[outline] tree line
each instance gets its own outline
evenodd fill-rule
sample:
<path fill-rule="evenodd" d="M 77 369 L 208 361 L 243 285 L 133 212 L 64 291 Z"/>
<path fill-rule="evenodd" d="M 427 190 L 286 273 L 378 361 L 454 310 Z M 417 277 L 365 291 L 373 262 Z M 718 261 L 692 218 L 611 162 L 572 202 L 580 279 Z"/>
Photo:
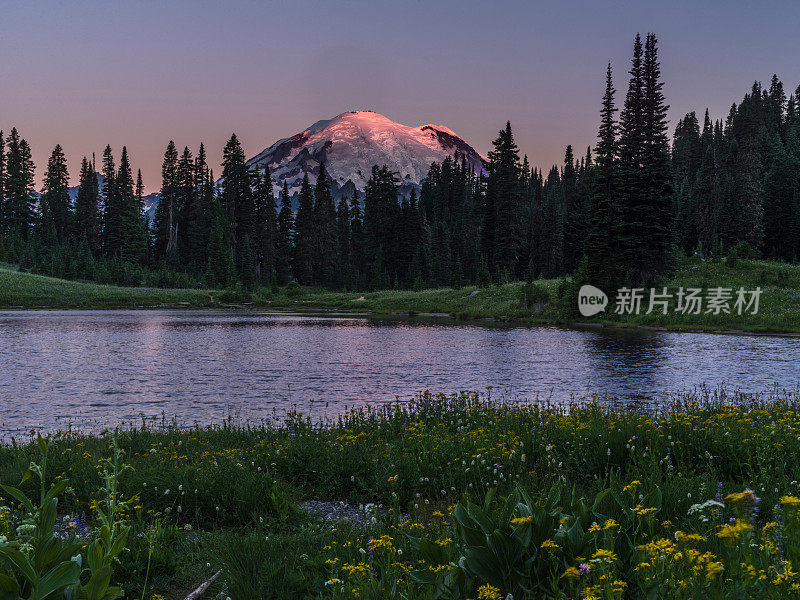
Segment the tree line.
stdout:
<path fill-rule="evenodd" d="M 694 111 L 679 120 L 670 143 L 656 35 L 635 36 L 626 94 L 618 109 L 610 62 L 607 68 L 597 143 L 579 157 L 567 145 L 562 165 L 543 171 L 531 166 L 516 145 L 510 123 L 497 134 L 483 170 L 477 174 L 459 154 L 432 165 L 418 192 L 400 196 L 398 175 L 376 164 L 363 192 L 335 203 L 326 164 L 321 164 L 313 185 L 305 174 L 294 209 L 286 181 L 277 186 L 268 169 L 249 169 L 240 141 L 233 134 L 224 147 L 221 177 L 216 181 L 202 143 L 196 153 L 169 142 L 163 159 L 160 202 L 151 223 L 144 212 L 141 172 L 134 178 L 128 150 L 123 146 L 117 167 L 111 147 L 105 147 L 99 172 L 94 158 L 82 160 L 78 195 L 71 202 L 66 161 L 61 145 L 52 150 L 40 196 L 34 195 L 34 169 L 29 146 L 14 128 L 6 138 L 0 131 L 0 258 L 39 273 L 133 285 L 243 287 L 299 285 L 354 290 L 466 285 L 574 275 L 574 279 L 602 286 L 655 283 L 666 277 L 680 254 L 723 255 L 734 252 L 795 262 L 800 256 L 800 89 L 788 97 L 776 75 L 767 90 L 757 82 L 725 119 L 712 122 L 706 109 L 702 128 Z"/>

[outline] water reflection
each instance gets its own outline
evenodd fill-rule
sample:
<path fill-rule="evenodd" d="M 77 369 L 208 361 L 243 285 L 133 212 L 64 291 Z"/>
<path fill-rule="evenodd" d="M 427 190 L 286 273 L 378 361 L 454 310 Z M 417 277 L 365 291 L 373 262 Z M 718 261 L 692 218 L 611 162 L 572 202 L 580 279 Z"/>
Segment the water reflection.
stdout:
<path fill-rule="evenodd" d="M 0 424 L 4 434 L 37 426 L 54 427 L 65 420 L 112 425 L 144 415 L 167 415 L 184 423 L 217 422 L 229 414 L 256 420 L 292 406 L 316 416 L 334 416 L 348 406 L 407 397 L 420 390 L 452 391 L 493 387 L 493 393 L 564 400 L 594 392 L 611 400 L 632 401 L 663 398 L 666 394 L 704 384 L 726 383 L 750 391 L 763 391 L 774 383 L 793 390 L 799 385 L 795 363 L 800 351 L 799 338 L 666 333 L 657 331 L 502 327 L 416 321 L 391 321 L 359 317 L 223 311 L 1 311 L 0 316 Z"/>

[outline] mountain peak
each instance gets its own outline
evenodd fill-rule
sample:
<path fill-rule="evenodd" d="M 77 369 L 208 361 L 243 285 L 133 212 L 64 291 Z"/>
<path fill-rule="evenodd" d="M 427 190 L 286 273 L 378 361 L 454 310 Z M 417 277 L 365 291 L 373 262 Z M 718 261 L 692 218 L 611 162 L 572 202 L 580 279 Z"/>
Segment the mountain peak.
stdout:
<path fill-rule="evenodd" d="M 482 171 L 484 159 L 479 153 L 452 130 L 442 125 L 407 126 L 396 122 L 381 114 L 371 110 L 351 110 L 328 119 L 318 121 L 303 131 L 290 137 L 279 140 L 248 161 L 250 169 L 262 169 L 268 165 L 278 191 L 286 180 L 291 193 L 298 192 L 304 173 L 316 177 L 321 161 L 326 161 L 334 193 L 337 198 L 356 189 L 363 190 L 374 165 L 387 166 L 401 177 L 401 192 L 409 193 L 412 187 L 419 188 L 432 162 L 440 162 L 458 152 L 476 172 Z"/>

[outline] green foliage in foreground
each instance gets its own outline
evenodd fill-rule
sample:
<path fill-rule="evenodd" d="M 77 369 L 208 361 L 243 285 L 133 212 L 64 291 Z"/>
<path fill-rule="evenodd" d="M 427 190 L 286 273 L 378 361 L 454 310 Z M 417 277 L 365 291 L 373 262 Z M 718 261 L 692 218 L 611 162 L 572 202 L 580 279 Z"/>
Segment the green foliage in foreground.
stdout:
<path fill-rule="evenodd" d="M 21 489 L 5 484 L 1 486 L 15 510 L 3 506 L 0 522 L 3 532 L 0 542 L 0 597 L 30 600 L 43 600 L 47 598 L 65 598 L 71 600 L 114 600 L 123 596 L 124 592 L 119 586 L 112 584 L 112 576 L 120 554 L 125 550 L 130 527 L 121 522 L 121 515 L 129 504 L 121 499 L 118 490 L 119 478 L 126 469 L 122 462 L 122 452 L 112 443 L 112 458 L 103 461 L 102 477 L 103 483 L 99 489 L 100 497 L 92 505 L 96 521 L 96 529 L 90 532 L 79 532 L 74 521 L 70 520 L 65 532 L 57 525 L 59 497 L 68 491 L 68 481 L 62 478 L 48 487 L 47 474 L 49 446 L 40 436 L 37 441 L 41 462 L 32 462 L 22 478 L 22 484 L 31 479 L 38 479 L 40 500 L 36 506 Z"/>
<path fill-rule="evenodd" d="M 59 508 L 71 514 L 91 514 L 97 491 L 109 487 L 100 473 L 116 442 L 132 468 L 120 478 L 120 494 L 136 498 L 124 517 L 131 527 L 128 550 L 120 556 L 120 583 L 129 595 L 179 597 L 222 568 L 216 588 L 234 599 L 255 598 L 500 598 L 618 598 L 792 597 L 800 564 L 799 484 L 800 417 L 795 397 L 756 398 L 718 394 L 684 398 L 660 410 L 604 406 L 593 401 L 568 407 L 512 403 L 464 393 L 451 397 L 422 394 L 412 402 L 355 411 L 324 425 L 292 413 L 279 422 L 188 429 L 161 425 L 87 435 L 68 431 L 52 437 L 47 471 L 71 483 L 73 491 L 59 499 Z M 363 524 L 318 523 L 297 507 L 301 499 L 342 500 L 365 505 Z M 15 483 L 38 453 L 36 443 L 0 446 L 0 481 Z M 29 496 L 37 490 L 30 479 L 19 488 Z"/>

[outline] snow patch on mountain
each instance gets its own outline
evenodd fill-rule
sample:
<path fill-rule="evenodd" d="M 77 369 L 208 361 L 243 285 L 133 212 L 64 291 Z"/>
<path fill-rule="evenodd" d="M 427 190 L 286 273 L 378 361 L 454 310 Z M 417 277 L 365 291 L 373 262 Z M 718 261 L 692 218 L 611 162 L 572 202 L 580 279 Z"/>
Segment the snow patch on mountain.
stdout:
<path fill-rule="evenodd" d="M 335 198 L 350 195 L 354 189 L 364 190 L 373 166 L 387 166 L 400 177 L 401 193 L 409 193 L 411 188 L 419 188 L 431 165 L 457 153 L 464 158 L 477 173 L 484 169 L 485 159 L 476 150 L 446 126 L 430 124 L 414 127 L 397 123 L 376 112 L 361 110 L 346 112 L 330 119 L 318 121 L 302 132 L 290 137 L 279 140 L 246 162 L 251 169 L 262 169 L 268 165 L 278 194 L 285 180 L 293 197 L 299 191 L 304 174 L 308 173 L 313 185 L 321 162 L 326 161 Z"/>

